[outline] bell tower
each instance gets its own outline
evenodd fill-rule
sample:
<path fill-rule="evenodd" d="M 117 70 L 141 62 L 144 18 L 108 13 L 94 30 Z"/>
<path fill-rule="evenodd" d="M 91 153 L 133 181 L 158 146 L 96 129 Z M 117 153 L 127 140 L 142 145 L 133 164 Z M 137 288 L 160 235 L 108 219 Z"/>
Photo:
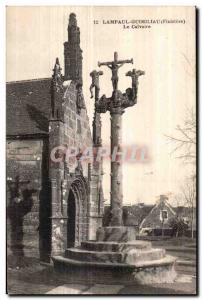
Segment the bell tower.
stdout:
<path fill-rule="evenodd" d="M 72 12 L 69 17 L 68 32 L 68 39 L 69 40 L 64 43 L 64 56 L 65 72 L 64 79 L 67 80 L 72 80 L 82 85 L 82 51 L 80 47 L 80 30 L 78 26 L 77 25 L 76 15 Z"/>

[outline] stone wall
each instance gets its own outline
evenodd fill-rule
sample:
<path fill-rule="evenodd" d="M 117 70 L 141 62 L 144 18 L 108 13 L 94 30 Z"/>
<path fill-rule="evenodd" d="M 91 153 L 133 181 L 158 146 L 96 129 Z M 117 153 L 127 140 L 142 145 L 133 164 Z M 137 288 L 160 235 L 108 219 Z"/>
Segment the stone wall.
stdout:
<path fill-rule="evenodd" d="M 89 120 L 86 109 L 78 110 L 77 101 L 77 93 L 76 84 L 72 81 L 68 87 L 65 93 L 64 104 L 64 127 L 65 125 L 64 132 L 64 142 L 67 146 L 76 148 L 81 150 L 81 152 L 85 151 L 88 147 L 92 147 L 92 141 L 90 128 L 89 124 Z M 84 219 L 80 215 L 80 219 L 83 219 L 83 221 L 79 221 L 78 227 L 79 226 L 78 230 L 80 233 L 80 240 L 85 240 L 86 236 L 87 235 L 83 233 L 89 228 L 89 218 L 84 217 Z M 88 167 L 89 161 L 84 159 L 81 163 L 83 171 L 83 175 L 88 183 L 89 178 L 88 177 Z M 68 159 L 68 165 L 70 173 L 75 173 L 75 169 L 77 166 L 77 161 L 75 158 L 76 157 Z M 86 199 L 87 202 L 85 206 L 87 211 L 83 212 L 83 215 L 89 216 L 90 203 L 89 205 L 90 198 L 89 191 Z M 82 222 L 86 222 L 83 225 Z"/>
<path fill-rule="evenodd" d="M 77 245 L 88 237 L 88 216 L 89 200 L 88 177 L 88 161 L 81 161 L 82 171 L 78 169 L 78 162 L 76 156 L 70 157 L 63 155 L 62 154 L 60 162 L 56 162 L 50 161 L 50 170 L 49 172 L 52 189 L 52 255 L 63 253 L 65 248 L 68 247 L 68 221 L 70 217 L 68 214 L 68 201 L 74 201 L 74 199 L 69 199 L 69 196 L 73 191 L 76 205 L 75 218 L 75 245 Z M 63 119 L 61 120 L 54 118 L 49 122 L 49 146 L 50 152 L 57 146 L 65 147 L 65 150 L 70 149 L 77 151 L 85 151 L 86 147 L 92 147 L 91 133 L 90 130 L 89 121 L 86 110 L 78 106 L 78 85 L 72 81 L 70 83 L 65 82 L 65 90 L 62 103 L 62 111 Z M 55 233 L 60 231 L 60 235 Z"/>
<path fill-rule="evenodd" d="M 75 147 L 85 151 L 87 147 L 92 147 L 92 136 L 91 134 L 89 120 L 86 109 L 81 109 L 80 113 L 78 113 L 77 109 L 77 93 L 76 86 L 72 81 L 65 93 L 65 97 L 64 108 L 65 106 L 64 115 L 65 128 L 64 131 L 64 141 L 67 145 Z M 102 226 L 102 217 L 104 208 L 103 205 L 103 199 L 102 182 L 101 184 L 102 176 L 102 170 L 101 163 L 91 163 L 89 171 L 89 159 L 82 161 L 83 173 L 84 177 L 88 178 L 89 183 L 88 216 L 88 223 L 89 230 L 88 237 L 91 241 L 96 238 L 96 231 L 98 227 Z M 74 172 L 77 162 L 70 159 L 68 166 L 70 170 L 70 172 Z"/>
<path fill-rule="evenodd" d="M 19 248 L 20 244 L 24 246 L 24 254 L 30 256 L 43 256 L 43 252 L 47 252 L 48 249 L 43 249 L 44 244 L 48 245 L 48 240 L 44 241 L 44 235 L 48 239 L 49 230 L 48 225 L 48 217 L 50 206 L 50 198 L 48 192 L 47 179 L 47 164 L 45 163 L 47 160 L 47 143 L 42 140 L 33 140 L 8 140 L 7 144 L 7 221 L 8 219 L 7 236 L 9 249 Z M 19 182 L 18 187 L 16 192 L 16 183 Z M 46 198 L 46 202 L 44 201 L 44 197 Z"/>
<path fill-rule="evenodd" d="M 87 147 L 92 147 L 92 141 L 90 128 L 89 124 L 89 120 L 86 109 L 81 109 L 80 113 L 78 113 L 77 100 L 77 93 L 76 84 L 72 81 L 65 91 L 63 106 L 64 104 L 64 144 L 67 146 L 79 148 L 81 149 L 81 151 Z M 69 159 L 68 165 L 70 172 L 74 172 L 75 168 L 77 164 L 75 159 Z M 84 174 L 87 178 L 88 172 L 88 162 L 83 160 L 82 165 Z"/>

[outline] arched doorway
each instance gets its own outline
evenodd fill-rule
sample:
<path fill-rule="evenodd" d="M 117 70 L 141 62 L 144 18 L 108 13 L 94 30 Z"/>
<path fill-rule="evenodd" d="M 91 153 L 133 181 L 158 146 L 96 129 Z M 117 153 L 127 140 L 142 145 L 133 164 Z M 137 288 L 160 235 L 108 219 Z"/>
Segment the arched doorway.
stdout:
<path fill-rule="evenodd" d="M 70 189 L 68 200 L 68 213 L 67 230 L 67 247 L 70 248 L 75 246 L 75 235 L 76 217 L 76 206 L 74 192 L 73 194 L 72 189 Z"/>
<path fill-rule="evenodd" d="M 82 241 L 86 241 L 88 238 L 88 199 L 88 185 L 84 177 L 81 175 L 75 178 L 72 183 L 70 188 L 69 195 L 67 201 L 67 217 L 68 215 L 67 224 L 67 248 L 79 246 Z"/>

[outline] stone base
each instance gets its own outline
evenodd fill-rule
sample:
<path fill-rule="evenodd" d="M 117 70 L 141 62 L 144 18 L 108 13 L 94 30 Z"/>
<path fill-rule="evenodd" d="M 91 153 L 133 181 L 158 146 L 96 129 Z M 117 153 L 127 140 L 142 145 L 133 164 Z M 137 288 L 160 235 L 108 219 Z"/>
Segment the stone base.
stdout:
<path fill-rule="evenodd" d="M 61 274 L 65 275 L 70 280 L 76 273 L 78 281 L 82 281 L 94 283 L 105 283 L 109 280 L 111 284 L 135 284 L 133 283 L 141 284 L 164 283 L 172 283 L 175 279 L 177 275 L 175 271 L 174 266 L 175 259 L 170 256 L 166 256 L 166 258 L 161 261 L 153 261 L 153 265 L 147 266 L 142 265 L 141 267 L 124 264 L 112 263 L 100 263 L 81 261 L 71 259 L 60 256 L 52 257 L 53 261 L 55 270 Z"/>
<path fill-rule="evenodd" d="M 102 227 L 97 230 L 97 241 L 93 241 L 83 242 L 80 247 L 66 249 L 64 257 L 60 256 L 54 256 L 53 259 L 55 269 L 59 271 L 72 271 L 72 268 L 80 268 L 87 274 L 83 277 L 90 276 L 91 279 L 97 271 L 104 272 L 101 276 L 105 276 L 106 271 L 110 271 L 114 277 L 120 276 L 120 281 L 125 279 L 143 284 L 161 282 L 159 283 L 172 282 L 176 276 L 174 269 L 176 258 L 166 255 L 165 250 L 163 249 L 153 249 L 150 242 L 135 240 L 135 230 L 131 227 Z"/>
<path fill-rule="evenodd" d="M 97 241 L 107 241 L 124 242 L 135 241 L 136 239 L 136 235 L 135 231 L 133 227 L 122 226 L 112 227 L 108 226 L 110 227 L 104 227 L 98 228 L 97 233 Z"/>
<path fill-rule="evenodd" d="M 98 242 L 92 241 L 82 242 L 81 244 L 81 248 L 84 249 L 91 251 L 102 251 L 121 252 L 125 252 L 133 249 L 137 249 L 142 250 L 151 249 L 151 243 L 150 241 L 146 241 L 136 240 L 137 241 L 127 242 L 113 242 L 96 241 Z"/>
<path fill-rule="evenodd" d="M 156 284 L 163 283 L 173 283 L 176 278 L 177 274 L 175 270 L 174 265 L 171 258 L 171 260 L 170 263 L 166 265 L 161 266 L 161 265 L 145 268 L 141 268 L 134 270 L 133 275 L 134 282 L 140 283 L 141 284 L 145 284 L 150 285 L 148 284 L 153 284 L 158 283 Z"/>
<path fill-rule="evenodd" d="M 142 250 L 133 249 L 122 251 L 115 252 L 107 251 L 95 251 L 89 250 L 91 251 L 81 248 L 69 248 L 71 249 L 67 249 L 65 253 L 65 257 L 75 260 L 80 261 L 92 262 L 97 263 L 115 263 L 119 264 L 123 263 L 137 266 L 140 262 L 151 261 L 159 260 L 165 257 L 165 250 L 163 249 L 154 249 Z"/>

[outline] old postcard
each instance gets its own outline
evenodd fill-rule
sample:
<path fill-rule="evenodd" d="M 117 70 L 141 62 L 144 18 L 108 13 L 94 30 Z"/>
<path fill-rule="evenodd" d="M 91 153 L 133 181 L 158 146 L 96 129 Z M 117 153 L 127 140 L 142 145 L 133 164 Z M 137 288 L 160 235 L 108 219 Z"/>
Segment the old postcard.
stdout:
<path fill-rule="evenodd" d="M 7 67 L 6 82 L 7 172 L 6 177 L 7 199 L 7 293 L 14 295 L 70 295 L 74 294 L 81 295 L 197 295 L 197 265 L 196 136 L 196 9 L 190 6 L 132 6 L 128 7 L 48 6 L 8 6 L 6 14 L 6 61 Z"/>

